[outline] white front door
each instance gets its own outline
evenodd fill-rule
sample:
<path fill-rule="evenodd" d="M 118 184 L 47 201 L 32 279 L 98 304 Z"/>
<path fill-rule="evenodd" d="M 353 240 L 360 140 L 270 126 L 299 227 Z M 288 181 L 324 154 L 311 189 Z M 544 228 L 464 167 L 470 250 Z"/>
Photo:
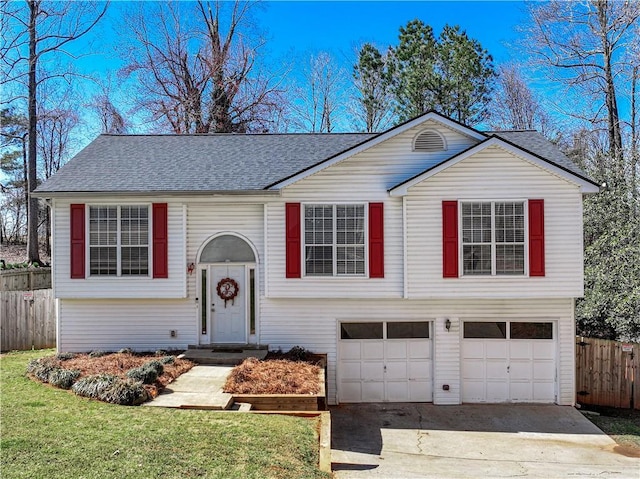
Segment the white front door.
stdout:
<path fill-rule="evenodd" d="M 210 340 L 214 343 L 247 343 L 247 338 L 247 307 L 246 294 L 245 265 L 228 265 L 219 266 L 215 265 L 210 267 L 210 283 L 209 306 L 212 332 Z M 237 285 L 237 292 L 234 298 L 224 300 L 225 291 L 229 291 L 230 285 L 233 290 Z"/>

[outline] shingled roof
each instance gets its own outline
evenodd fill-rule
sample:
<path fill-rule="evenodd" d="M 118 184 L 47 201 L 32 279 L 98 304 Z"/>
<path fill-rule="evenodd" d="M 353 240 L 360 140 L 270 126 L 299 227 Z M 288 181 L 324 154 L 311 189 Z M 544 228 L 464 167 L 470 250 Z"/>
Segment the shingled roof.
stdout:
<path fill-rule="evenodd" d="M 323 134 L 245 134 L 159 135 L 101 135 L 36 190 L 38 196 L 45 196 L 49 193 L 220 193 L 260 192 L 281 181 L 371 140 L 379 135 L 359 133 Z M 495 135 L 518 147 L 543 158 L 580 177 L 588 178 L 581 170 L 555 146 L 536 131 L 506 131 L 480 132 L 476 135 Z M 380 135 L 389 134 L 402 125 Z"/>
<path fill-rule="evenodd" d="M 354 146 L 375 136 L 375 134 L 349 133 L 345 134 L 247 134 L 169 135 L 101 135 L 73 158 L 52 177 L 37 189 L 37 193 L 58 192 L 227 192 L 262 190 L 271 184 Z"/>

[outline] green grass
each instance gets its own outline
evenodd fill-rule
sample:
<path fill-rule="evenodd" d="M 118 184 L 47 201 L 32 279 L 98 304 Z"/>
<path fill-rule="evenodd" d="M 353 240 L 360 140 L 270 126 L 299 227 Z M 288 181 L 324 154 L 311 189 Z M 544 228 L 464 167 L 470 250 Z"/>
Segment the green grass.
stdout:
<path fill-rule="evenodd" d="M 640 449 L 640 410 L 605 408 L 589 407 L 600 413 L 600 416 L 587 415 L 586 417 L 590 420 L 604 432 L 621 445 L 631 446 Z"/>
<path fill-rule="evenodd" d="M 24 373 L 29 359 L 53 354 L 49 351 L 7 353 L 0 358 L 0 415 L 0 467 L 2 478 L 75 478 L 80 479 L 141 478 L 329 478 L 317 468 L 318 453 L 315 421 L 301 418 L 237 413 L 118 406 L 77 397 L 70 392 L 53 388 L 30 380 Z"/>

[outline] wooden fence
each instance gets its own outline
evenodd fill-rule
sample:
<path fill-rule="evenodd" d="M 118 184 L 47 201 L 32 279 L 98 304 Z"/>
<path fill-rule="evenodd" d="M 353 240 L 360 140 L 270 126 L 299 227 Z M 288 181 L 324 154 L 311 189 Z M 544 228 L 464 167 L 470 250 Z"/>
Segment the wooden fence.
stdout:
<path fill-rule="evenodd" d="M 576 380 L 577 402 L 583 405 L 593 405 L 620 408 L 631 408 L 640 409 L 640 343 L 625 343 L 607 340 L 578 337 L 576 349 Z"/>
<path fill-rule="evenodd" d="M 51 268 L 38 268 L 36 269 L 28 269 L 6 270 L 0 271 L 0 291 L 27 291 L 45 289 L 51 288 Z"/>
<path fill-rule="evenodd" d="M 56 326 L 55 301 L 51 289 L 43 289 L 34 291 L 0 291 L 0 351 L 38 349 L 56 347 Z"/>

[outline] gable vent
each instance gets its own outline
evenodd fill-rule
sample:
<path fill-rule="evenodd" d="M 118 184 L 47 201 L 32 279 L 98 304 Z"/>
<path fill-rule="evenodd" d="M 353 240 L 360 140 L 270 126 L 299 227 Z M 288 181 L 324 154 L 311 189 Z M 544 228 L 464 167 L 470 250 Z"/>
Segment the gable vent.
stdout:
<path fill-rule="evenodd" d="M 438 132 L 431 130 L 426 130 L 417 135 L 414 141 L 413 150 L 423 152 L 434 152 L 447 150 L 444 139 Z"/>

